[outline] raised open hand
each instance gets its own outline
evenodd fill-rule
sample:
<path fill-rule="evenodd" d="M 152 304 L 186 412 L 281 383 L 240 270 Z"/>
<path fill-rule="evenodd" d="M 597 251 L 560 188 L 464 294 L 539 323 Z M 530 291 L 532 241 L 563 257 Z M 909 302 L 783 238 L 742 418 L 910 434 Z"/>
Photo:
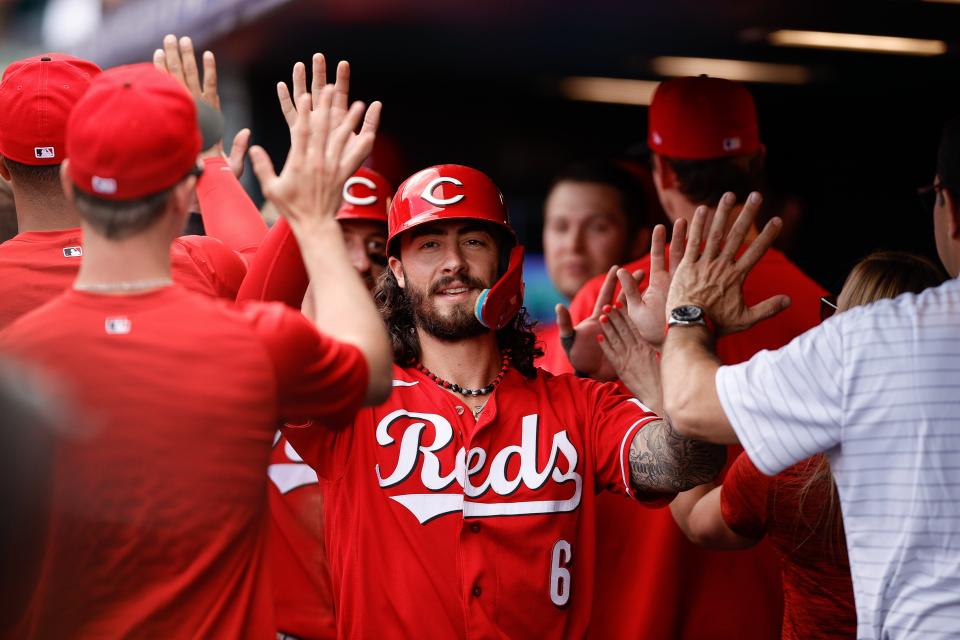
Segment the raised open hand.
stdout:
<path fill-rule="evenodd" d="M 721 198 L 701 252 L 707 214 L 705 206 L 698 208 L 691 223 L 684 255 L 674 274 L 667 299 L 667 308 L 673 309 L 683 305 L 695 305 L 701 307 L 716 327 L 718 335 L 742 331 L 788 307 L 791 301 L 787 295 L 776 295 L 748 308 L 743 297 L 743 282 L 779 234 L 782 224 L 779 218 L 773 217 L 738 259 L 737 254 L 753 224 L 762 201 L 760 194 L 755 192 L 750 194 L 741 212 L 724 238 L 724 232 L 729 214 L 736 204 L 735 194 L 727 193 Z"/>
<path fill-rule="evenodd" d="M 329 117 L 333 128 L 338 127 L 347 115 L 349 106 L 350 66 L 347 61 L 340 61 L 337 67 L 335 83 L 331 86 L 327 81 L 327 71 L 325 57 L 320 53 L 315 53 L 312 58 L 312 70 L 309 92 L 307 88 L 306 67 L 304 63 L 298 62 L 294 65 L 292 75 L 292 98 L 290 88 L 283 81 L 277 84 L 278 99 L 283 113 L 291 132 L 291 140 L 294 134 L 293 129 L 300 111 L 306 108 L 308 112 L 316 108 L 324 91 L 332 89 L 332 95 Z M 348 153 L 358 144 L 363 144 L 361 138 L 368 134 L 373 135 L 377 131 L 382 106 L 380 102 L 373 102 L 367 110 L 359 133 L 351 132 L 345 147 Z"/>
<path fill-rule="evenodd" d="M 648 286 L 641 295 L 638 288 L 642 279 L 642 273 L 631 274 L 624 269 L 619 269 L 616 274 L 621 286 L 620 301 L 626 305 L 627 313 L 641 338 L 658 349 L 665 339 L 667 297 L 672 277 L 684 255 L 684 246 L 686 223 L 682 218 L 675 227 L 670 248 L 669 268 L 666 263 L 665 246 L 666 231 L 664 225 L 656 225 L 652 235 L 650 257 L 650 270 Z"/>
<path fill-rule="evenodd" d="M 561 343 L 566 351 L 571 364 L 576 371 L 596 379 L 609 380 L 615 379 L 616 375 L 610 363 L 606 362 L 596 340 L 602 331 L 599 321 L 602 314 L 612 308 L 617 281 L 618 266 L 614 265 L 608 272 L 598 295 L 593 312 L 574 327 L 569 311 L 562 304 L 556 307 L 557 321 Z M 642 277 L 642 272 L 637 272 L 637 277 Z"/>
<path fill-rule="evenodd" d="M 623 310 L 614 307 L 599 317 L 602 333 L 596 339 L 606 360 L 611 364 L 621 382 L 639 399 L 662 416 L 662 393 L 657 349 L 644 338 L 637 326 L 627 317 Z"/>
<path fill-rule="evenodd" d="M 343 184 L 359 167 L 372 150 L 381 106 L 377 101 L 368 108 L 356 101 L 336 123 L 333 117 L 334 86 L 321 88 L 317 102 L 311 110 L 312 97 L 308 94 L 301 95 L 291 133 L 291 147 L 280 175 L 276 174 L 272 163 L 265 150 L 257 146 L 250 149 L 252 164 L 264 194 L 296 230 L 306 225 L 333 221 L 341 203 Z M 364 124 L 359 134 L 354 133 L 362 119 Z"/>
<path fill-rule="evenodd" d="M 212 51 L 204 51 L 202 56 L 203 72 L 202 81 L 191 38 L 185 36 L 178 39 L 175 35 L 169 34 L 164 37 L 162 47 L 155 50 L 153 57 L 154 66 L 160 70 L 168 73 L 183 84 L 192 95 L 201 99 L 215 110 L 220 111 L 220 100 L 218 92 L 216 60 Z"/>
<path fill-rule="evenodd" d="M 214 54 L 210 51 L 204 51 L 202 55 L 203 72 L 201 76 L 191 38 L 186 36 L 178 39 L 175 35 L 169 34 L 164 37 L 162 47 L 155 50 L 153 57 L 154 67 L 169 74 L 180 82 L 196 99 L 201 100 L 217 112 L 221 112 L 216 61 Z M 244 160 L 249 144 L 251 133 L 248 128 L 243 128 L 235 135 L 229 156 L 224 155 L 223 139 L 219 141 L 209 149 L 204 149 L 200 157 L 213 157 L 221 155 L 227 158 L 231 171 L 239 179 L 243 172 Z"/>

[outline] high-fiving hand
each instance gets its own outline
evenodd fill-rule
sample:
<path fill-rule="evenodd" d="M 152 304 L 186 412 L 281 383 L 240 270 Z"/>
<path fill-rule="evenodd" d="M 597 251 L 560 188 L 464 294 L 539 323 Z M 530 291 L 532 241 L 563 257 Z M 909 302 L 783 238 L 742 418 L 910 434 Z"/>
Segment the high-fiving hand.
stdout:
<path fill-rule="evenodd" d="M 156 68 L 169 74 L 180 82 L 195 98 L 204 102 L 217 112 L 221 111 L 215 55 L 210 51 L 204 51 L 202 57 L 203 71 L 202 80 L 198 66 L 194 48 L 191 38 L 185 36 L 178 39 L 174 34 L 164 36 L 162 48 L 155 49 L 152 62 Z M 245 156 L 249 145 L 251 134 L 250 129 L 244 127 L 235 135 L 227 161 L 237 179 L 242 175 Z M 221 139 L 217 144 L 201 153 L 201 157 L 224 155 L 223 143 Z"/>
<path fill-rule="evenodd" d="M 718 336 L 744 330 L 788 307 L 791 301 L 787 295 L 776 295 L 748 308 L 743 297 L 743 283 L 749 273 L 773 243 L 783 225 L 779 218 L 773 217 L 738 259 L 737 254 L 752 226 L 762 201 L 760 194 L 755 192 L 750 194 L 737 219 L 724 238 L 728 216 L 737 203 L 734 194 L 728 192 L 721 198 L 701 252 L 707 214 L 706 206 L 698 208 L 691 223 L 684 254 L 674 274 L 667 298 L 666 308 L 671 309 L 690 304 L 703 308 L 709 319 L 715 324 Z"/>
<path fill-rule="evenodd" d="M 336 114 L 333 106 L 335 89 L 332 85 L 321 88 L 316 104 L 309 94 L 301 95 L 296 106 L 295 120 L 291 129 L 291 148 L 279 177 L 266 151 L 257 145 L 250 150 L 252 164 L 264 194 L 288 221 L 295 232 L 313 224 L 333 221 L 341 203 L 343 184 L 359 167 L 372 150 L 379 118 L 380 104 L 375 102 L 368 110 L 361 102 L 356 102 L 340 116 Z M 359 134 L 354 132 L 362 120 L 364 125 Z"/>

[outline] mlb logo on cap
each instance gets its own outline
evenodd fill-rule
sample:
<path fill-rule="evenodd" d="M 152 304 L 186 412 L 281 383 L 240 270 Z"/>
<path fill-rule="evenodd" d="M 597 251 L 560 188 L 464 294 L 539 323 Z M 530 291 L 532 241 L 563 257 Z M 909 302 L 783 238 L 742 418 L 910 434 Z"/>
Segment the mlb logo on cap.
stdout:
<path fill-rule="evenodd" d="M 36 159 L 52 159 L 56 157 L 55 151 L 54 147 L 36 147 L 34 150 Z"/>
<path fill-rule="evenodd" d="M 82 247 L 78 246 L 72 246 L 63 248 L 63 253 L 64 257 L 82 257 Z"/>

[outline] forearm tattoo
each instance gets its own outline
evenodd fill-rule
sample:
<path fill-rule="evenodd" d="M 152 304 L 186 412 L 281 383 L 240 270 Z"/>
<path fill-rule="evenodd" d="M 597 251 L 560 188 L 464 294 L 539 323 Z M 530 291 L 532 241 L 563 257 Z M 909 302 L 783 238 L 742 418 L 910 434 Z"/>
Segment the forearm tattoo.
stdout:
<path fill-rule="evenodd" d="M 726 459 L 726 447 L 689 439 L 682 437 L 664 420 L 645 425 L 634 437 L 629 450 L 629 460 L 632 483 L 635 489 L 642 492 L 665 493 L 681 492 L 713 480 L 722 468 Z"/>

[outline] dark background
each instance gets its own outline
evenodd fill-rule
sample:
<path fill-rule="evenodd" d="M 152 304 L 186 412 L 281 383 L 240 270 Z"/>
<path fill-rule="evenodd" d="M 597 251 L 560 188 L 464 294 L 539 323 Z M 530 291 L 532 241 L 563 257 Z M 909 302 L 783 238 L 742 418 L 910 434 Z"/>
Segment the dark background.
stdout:
<path fill-rule="evenodd" d="M 516 226 L 532 251 L 538 250 L 542 202 L 552 174 L 568 161 L 586 156 L 621 153 L 646 138 L 646 108 L 571 101 L 558 92 L 559 80 L 570 75 L 660 79 L 650 68 L 650 58 L 668 55 L 725 58 L 805 65 L 813 73 L 810 84 L 749 84 L 758 104 L 761 136 L 767 147 L 769 213 L 786 206 L 803 213 L 795 233 L 782 243 L 789 255 L 825 287 L 837 292 L 852 263 L 877 248 L 903 249 L 934 256 L 931 213 L 920 209 L 915 188 L 932 182 L 937 139 L 944 120 L 960 111 L 960 68 L 957 51 L 960 5 L 918 1 L 822 2 L 653 0 L 577 2 L 562 1 L 320 0 L 193 0 L 208 13 L 175 19 L 133 10 L 123 19 L 108 14 L 94 47 L 98 61 L 109 64 L 147 57 L 167 30 L 193 36 L 243 83 L 249 96 L 248 114 L 255 138 L 280 162 L 287 148 L 287 132 L 276 102 L 275 83 L 289 78 L 292 63 L 320 50 L 331 60 L 351 60 L 354 98 L 384 101 L 383 137 L 393 144 L 377 150 L 391 179 L 397 182 L 420 167 L 443 162 L 466 163 L 488 172 L 504 191 Z M 948 54 L 932 57 L 775 47 L 763 40 L 763 31 L 784 28 L 942 39 L 949 44 Z M 155 2 L 131 0 L 124 4 L 147 7 Z M 167 14 L 179 15 L 166 0 Z"/>

